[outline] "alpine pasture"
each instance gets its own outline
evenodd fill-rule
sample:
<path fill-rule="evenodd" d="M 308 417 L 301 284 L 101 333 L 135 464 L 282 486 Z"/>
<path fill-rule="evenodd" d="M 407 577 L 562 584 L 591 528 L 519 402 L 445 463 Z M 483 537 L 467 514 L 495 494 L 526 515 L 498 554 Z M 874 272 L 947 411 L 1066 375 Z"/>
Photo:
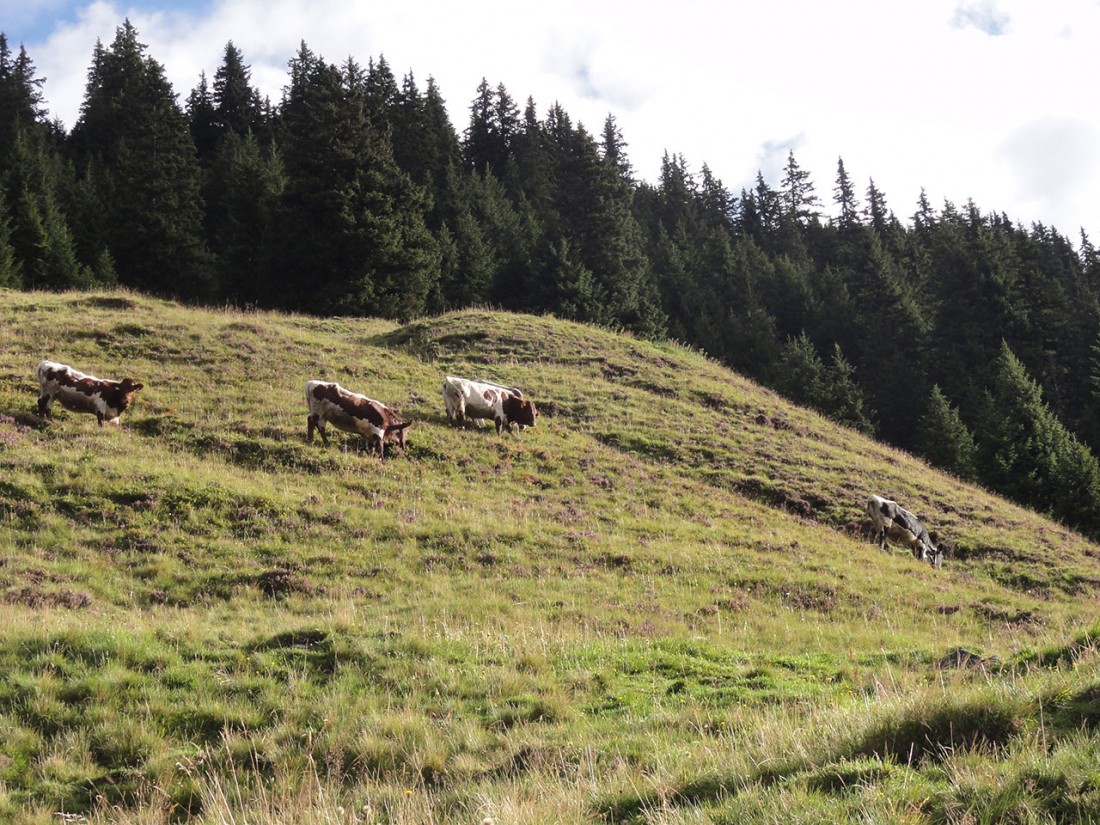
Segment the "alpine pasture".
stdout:
<path fill-rule="evenodd" d="M 19 822 L 404 823 L 1064 822 L 1100 820 L 1100 666 L 1096 652 L 1100 548 L 1067 529 L 793 405 L 689 349 L 552 319 L 474 309 L 406 323 L 194 308 L 123 292 L 46 294 L 0 292 L 0 817 Z M 412 421 L 405 455 L 367 453 L 357 437 L 334 432 L 330 447 L 306 443 L 305 381 L 321 378 L 381 400 Z M 39 420 L 34 366 L 44 358 L 145 385 L 117 429 L 64 410 Z M 517 385 L 540 409 L 539 425 L 516 435 L 447 424 L 439 387 L 447 374 Z M 871 492 L 902 502 L 951 545 L 939 571 L 897 547 L 883 553 L 862 530 Z"/>

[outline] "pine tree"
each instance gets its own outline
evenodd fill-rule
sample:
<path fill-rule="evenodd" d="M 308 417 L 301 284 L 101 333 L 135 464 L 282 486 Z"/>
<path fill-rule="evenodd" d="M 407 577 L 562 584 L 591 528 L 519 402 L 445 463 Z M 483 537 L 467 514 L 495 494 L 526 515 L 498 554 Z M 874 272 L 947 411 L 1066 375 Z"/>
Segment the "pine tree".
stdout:
<path fill-rule="evenodd" d="M 380 130 L 368 117 L 366 73 L 351 59 L 341 69 L 327 64 L 303 43 L 291 66 L 291 80 L 283 104 L 286 185 L 279 204 L 276 253 L 270 265 L 283 301 L 319 312 L 410 318 L 422 313 L 439 274 L 439 251 L 423 220 L 428 208 L 426 193 L 406 176 L 394 161 L 388 130 Z"/>
<path fill-rule="evenodd" d="M 926 408 L 917 421 L 915 445 L 916 451 L 933 464 L 967 480 L 975 480 L 975 462 L 976 448 L 973 436 L 962 420 L 957 408 L 953 407 L 937 385 L 933 385 Z"/>
<path fill-rule="evenodd" d="M 205 72 L 201 72 L 199 83 L 190 93 L 186 108 L 189 128 L 200 162 L 206 164 L 212 160 L 221 137 L 222 131 L 219 126 L 215 105 L 209 89 Z"/>
<path fill-rule="evenodd" d="M 792 149 L 789 153 L 783 176 L 781 195 L 784 213 L 788 218 L 798 223 L 816 221 L 820 214 L 819 210 L 820 202 L 815 193 L 810 173 L 802 169 L 797 162 Z"/>
<path fill-rule="evenodd" d="M 834 344 L 834 352 L 832 362 L 826 373 L 828 385 L 828 393 L 824 411 L 836 421 L 854 428 L 868 435 L 874 435 L 876 428 L 868 409 L 864 395 L 855 377 L 856 369 L 845 357 L 839 344 Z"/>
<path fill-rule="evenodd" d="M 234 131 L 228 131 L 220 143 L 210 173 L 215 185 L 211 187 L 207 207 L 207 222 L 210 247 L 217 257 L 219 287 L 221 296 L 240 304 L 281 305 L 280 296 L 271 293 L 265 277 L 268 266 L 266 256 L 273 243 L 273 230 L 276 208 L 285 185 L 281 160 L 274 148 L 263 149 L 257 136 L 249 131 L 243 138 Z"/>
<path fill-rule="evenodd" d="M 464 153 L 468 166 L 480 174 L 490 172 L 501 180 L 506 180 L 514 144 L 521 132 L 520 118 L 518 108 L 502 83 L 494 90 L 490 89 L 488 82 L 483 78 L 477 90 L 477 95 L 470 108 L 471 116 L 469 125 L 465 133 Z"/>
<path fill-rule="evenodd" d="M 1042 400 L 1041 390 L 1006 343 L 1002 342 L 980 427 L 977 431 L 979 461 L 982 480 L 1003 494 L 1047 512 L 1095 536 L 1100 535 L 1100 466 L 1092 452 L 1065 429 Z"/>
<path fill-rule="evenodd" d="M 14 250 L 10 241 L 11 234 L 10 225 L 3 193 L 0 191 L 0 288 L 21 288 L 23 284 L 21 263 L 15 258 Z"/>
<path fill-rule="evenodd" d="M 210 259 L 203 242 L 200 171 L 187 123 L 161 65 L 145 54 L 145 45 L 138 42 L 136 31 L 127 19 L 108 50 L 97 43 L 79 119 L 69 140 L 78 166 L 87 180 L 96 184 L 95 203 L 86 205 L 98 213 L 99 238 L 83 243 L 99 252 L 106 248 L 114 260 L 120 281 L 127 286 L 162 294 L 196 297 L 211 294 Z"/>
<path fill-rule="evenodd" d="M 834 201 L 839 209 L 838 224 L 843 228 L 850 228 L 858 222 L 858 205 L 856 199 L 854 187 L 846 171 L 842 157 L 838 161 L 836 184 L 834 188 Z"/>
<path fill-rule="evenodd" d="M 0 197 L 5 203 L 5 254 L 11 257 L 4 277 L 10 284 L 37 289 L 61 289 L 85 286 L 90 282 L 90 273 L 78 260 L 64 204 L 67 194 L 73 187 L 71 171 L 58 154 L 49 127 L 44 123 L 45 113 L 40 88 L 43 82 L 24 48 L 13 61 L 4 36 L 0 33 Z"/>
<path fill-rule="evenodd" d="M 796 337 L 790 338 L 784 346 L 779 361 L 779 373 L 781 377 L 777 389 L 795 402 L 813 407 L 823 412 L 829 403 L 830 392 L 826 366 L 807 334 L 803 331 Z"/>
<path fill-rule="evenodd" d="M 869 223 L 881 240 L 885 237 L 889 226 L 890 215 L 884 194 L 875 186 L 873 179 L 870 179 L 867 191 L 867 205 L 865 213 Z"/>
<path fill-rule="evenodd" d="M 67 220 L 57 201 L 56 158 L 48 156 L 41 144 L 34 150 L 20 141 L 14 153 L 16 163 L 7 178 L 6 193 L 10 206 L 11 216 L 9 240 L 15 257 L 21 264 L 22 286 L 26 288 L 56 290 L 85 287 L 91 283 L 91 273 L 78 262 Z"/>
<path fill-rule="evenodd" d="M 216 119 L 221 135 L 233 133 L 242 138 L 251 132 L 264 143 L 265 118 L 263 112 L 263 103 L 258 92 L 251 86 L 251 69 L 244 61 L 243 53 L 230 41 L 225 46 L 222 64 L 215 73 L 213 88 L 213 97 Z"/>
<path fill-rule="evenodd" d="M 19 136 L 30 130 L 45 131 L 44 120 L 46 112 L 41 88 L 45 81 L 36 75 L 36 70 L 25 48 L 21 46 L 18 56 L 13 58 L 5 35 L 0 31 L 0 170 L 10 163 L 10 155 Z"/>

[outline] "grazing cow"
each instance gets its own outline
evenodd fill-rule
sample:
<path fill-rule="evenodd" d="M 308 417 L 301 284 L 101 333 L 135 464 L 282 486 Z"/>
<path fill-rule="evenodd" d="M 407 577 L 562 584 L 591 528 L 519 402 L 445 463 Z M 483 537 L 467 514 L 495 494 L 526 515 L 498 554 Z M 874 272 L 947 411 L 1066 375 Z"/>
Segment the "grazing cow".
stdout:
<path fill-rule="evenodd" d="M 504 426 L 512 433 L 514 424 L 522 429 L 529 426 L 534 427 L 539 414 L 533 402 L 524 398 L 521 390 L 488 382 L 479 382 L 447 375 L 442 386 L 443 398 L 449 422 L 457 419 L 460 424 L 468 417 L 477 421 L 480 427 L 484 419 L 493 419 L 498 435 Z"/>
<path fill-rule="evenodd" d="M 881 548 L 885 550 L 888 539 L 902 546 L 910 548 L 916 558 L 929 561 L 934 567 L 942 567 L 943 551 L 934 544 L 927 529 L 913 514 L 902 507 L 895 501 L 872 495 L 867 501 L 867 510 L 872 522 L 873 535 L 879 542 Z"/>
<path fill-rule="evenodd" d="M 121 381 L 101 379 L 85 374 L 66 365 L 44 359 L 37 367 L 36 374 L 42 391 L 38 401 L 38 414 L 43 417 L 50 416 L 52 404 L 55 400 L 65 409 L 75 412 L 95 414 L 100 427 L 106 422 L 120 427 L 120 416 L 133 401 L 134 394 L 144 386 L 127 377 Z"/>
<path fill-rule="evenodd" d="M 312 443 L 314 428 L 319 432 L 325 447 L 329 444 L 325 427 L 327 421 L 341 431 L 361 434 L 370 448 L 377 446 L 380 456 L 384 456 L 385 443 L 394 443 L 404 453 L 406 432 L 412 422 L 399 417 L 388 407 L 382 403 L 345 389 L 336 383 L 312 380 L 305 385 L 308 412 L 307 440 Z"/>

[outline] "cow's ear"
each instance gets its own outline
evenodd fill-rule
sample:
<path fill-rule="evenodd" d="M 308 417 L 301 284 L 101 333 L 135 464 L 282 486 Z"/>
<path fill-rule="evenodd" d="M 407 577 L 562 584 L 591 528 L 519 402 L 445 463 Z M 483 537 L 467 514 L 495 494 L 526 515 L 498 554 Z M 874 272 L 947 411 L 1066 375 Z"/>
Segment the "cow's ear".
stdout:
<path fill-rule="evenodd" d="M 134 383 L 133 386 L 133 390 L 136 391 L 142 390 L 144 386 L 142 383 Z"/>

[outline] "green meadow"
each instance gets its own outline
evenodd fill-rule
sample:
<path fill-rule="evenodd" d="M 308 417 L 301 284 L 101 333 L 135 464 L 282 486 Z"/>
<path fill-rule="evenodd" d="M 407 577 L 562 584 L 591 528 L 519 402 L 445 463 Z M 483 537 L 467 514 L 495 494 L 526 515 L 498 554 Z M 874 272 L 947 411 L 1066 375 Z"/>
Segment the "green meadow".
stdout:
<path fill-rule="evenodd" d="M 39 823 L 496 823 L 1044 823 L 1100 821 L 1100 548 L 1067 528 L 789 403 L 690 349 L 549 318 L 473 309 L 407 323 L 195 308 L 123 292 L 49 294 L 0 291 L 0 821 Z M 405 456 L 367 453 L 358 438 L 336 432 L 329 447 L 306 443 L 305 381 L 333 379 L 414 419 Z M 37 418 L 34 367 L 47 357 L 99 376 L 145 383 L 118 430 L 58 408 L 49 422 Z M 538 427 L 513 435 L 447 424 L 439 388 L 448 373 L 518 385 L 541 411 Z M 938 571 L 897 547 L 883 553 L 865 534 L 864 501 L 871 492 L 898 499 L 951 544 Z"/>

